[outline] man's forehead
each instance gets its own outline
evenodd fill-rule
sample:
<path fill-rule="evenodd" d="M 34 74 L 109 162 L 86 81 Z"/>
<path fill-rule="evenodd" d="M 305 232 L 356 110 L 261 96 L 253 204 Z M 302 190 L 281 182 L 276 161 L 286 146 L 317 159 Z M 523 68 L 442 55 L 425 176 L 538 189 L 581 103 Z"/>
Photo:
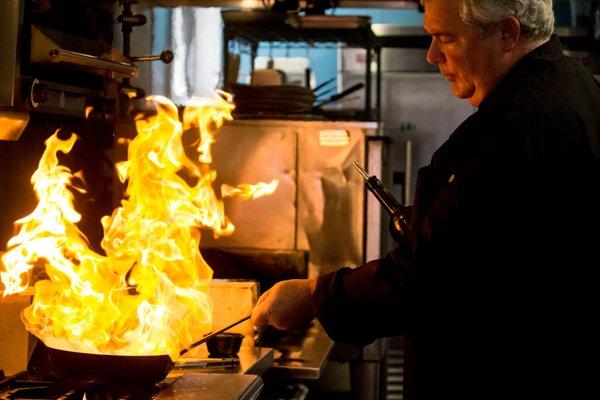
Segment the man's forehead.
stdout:
<path fill-rule="evenodd" d="M 423 26 L 429 33 L 440 31 L 452 30 L 460 27 L 465 24 L 461 21 L 458 8 L 458 4 L 459 0 L 427 0 L 423 2 L 425 10 L 424 17 Z"/>

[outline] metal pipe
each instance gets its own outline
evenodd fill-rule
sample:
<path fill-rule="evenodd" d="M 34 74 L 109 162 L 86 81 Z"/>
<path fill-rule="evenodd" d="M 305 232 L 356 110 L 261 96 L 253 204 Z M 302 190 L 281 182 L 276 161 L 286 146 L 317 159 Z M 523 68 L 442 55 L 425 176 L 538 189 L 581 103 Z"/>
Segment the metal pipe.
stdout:
<path fill-rule="evenodd" d="M 90 55 L 62 49 L 54 48 L 47 54 L 51 57 L 51 62 L 66 62 L 81 66 L 95 68 L 102 70 L 124 74 L 131 77 L 138 77 L 139 71 L 137 67 L 129 63 L 104 59 Z"/>

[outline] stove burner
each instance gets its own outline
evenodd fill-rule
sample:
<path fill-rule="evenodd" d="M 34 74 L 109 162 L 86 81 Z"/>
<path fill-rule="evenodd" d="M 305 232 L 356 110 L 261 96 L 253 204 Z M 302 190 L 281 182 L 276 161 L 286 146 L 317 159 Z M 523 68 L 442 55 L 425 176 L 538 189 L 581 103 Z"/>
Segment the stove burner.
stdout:
<path fill-rule="evenodd" d="M 65 384 L 53 379 L 40 378 L 31 376 L 25 371 L 11 377 L 8 377 L 0 381 L 0 400 L 25 399 L 78 399 L 74 397 L 76 390 L 67 388 Z"/>
<path fill-rule="evenodd" d="M 100 383 L 92 382 L 66 381 L 51 377 L 40 377 L 31 375 L 26 370 L 13 376 L 0 380 L 0 400 L 22 400 L 43 399 L 66 400 L 147 400 L 155 398 L 165 387 L 170 385 L 175 380 L 166 380 L 157 385 L 145 387 L 141 386 L 123 387 L 108 386 Z"/>
<path fill-rule="evenodd" d="M 82 390 L 86 400 L 147 400 L 155 398 L 160 392 L 161 388 L 157 386 L 141 387 L 109 387 L 99 384 L 91 384 L 91 385 Z"/>

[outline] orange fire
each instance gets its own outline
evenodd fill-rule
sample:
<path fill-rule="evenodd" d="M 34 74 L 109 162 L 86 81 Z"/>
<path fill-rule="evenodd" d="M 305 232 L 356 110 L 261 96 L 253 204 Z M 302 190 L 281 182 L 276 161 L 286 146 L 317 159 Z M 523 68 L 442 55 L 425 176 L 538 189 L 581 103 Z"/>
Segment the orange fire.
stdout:
<path fill-rule="evenodd" d="M 235 228 L 224 214 L 224 205 L 211 187 L 217 173 L 210 169 L 212 144 L 219 129 L 225 120 L 230 120 L 234 106 L 228 93 L 221 93 L 209 99 L 194 99 L 184 112 L 180 123 L 176 106 L 163 96 L 150 96 L 147 100 L 155 106 L 158 115 L 136 121 L 138 134 L 128 145 L 128 160 L 116 165 L 120 179 L 127 184 L 126 197 L 112 214 L 101 219 L 104 235 L 101 245 L 107 255 L 100 255 L 91 250 L 86 239 L 76 226 L 81 216 L 74 208 L 72 190 L 79 190 L 69 168 L 59 165 L 58 152 L 69 153 L 77 139 L 75 135 L 66 140 L 60 139 L 56 133 L 46 141 L 46 149 L 31 180 L 39 202 L 33 213 L 15 222 L 19 232 L 8 241 L 8 249 L 1 257 L 3 268 L 0 277 L 5 287 L 4 296 L 23 291 L 29 286 L 31 269 L 42 266 L 49 278 L 35 282 L 34 301 L 23 313 L 23 321 L 27 329 L 50 347 L 79 352 L 130 355 L 148 355 L 169 354 L 173 360 L 179 357 L 179 352 L 211 330 L 213 306 L 207 293 L 212 271 L 200 254 L 201 228 L 211 228 L 215 236 L 232 234 Z M 222 196 L 238 195 L 249 199 L 275 191 L 277 180 L 268 184 L 223 186 Z M 183 140 L 184 135 L 195 135 L 196 157 L 191 158 Z"/>

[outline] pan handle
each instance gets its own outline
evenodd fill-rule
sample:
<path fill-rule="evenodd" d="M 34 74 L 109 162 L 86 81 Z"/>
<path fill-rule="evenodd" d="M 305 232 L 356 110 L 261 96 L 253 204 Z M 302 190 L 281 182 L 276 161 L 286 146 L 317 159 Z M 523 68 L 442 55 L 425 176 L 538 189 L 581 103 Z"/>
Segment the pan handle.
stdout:
<path fill-rule="evenodd" d="M 337 80 L 337 76 L 334 76 L 334 77 L 318 85 L 313 89 L 313 93 L 316 95 L 317 92 L 326 86 L 333 82 Z"/>
<path fill-rule="evenodd" d="M 358 83 L 354 85 L 337 94 L 332 96 L 328 99 L 319 103 L 314 107 L 319 108 L 326 104 L 336 101 L 342 98 L 347 96 L 352 93 L 363 88 L 365 86 L 364 83 Z"/>
<path fill-rule="evenodd" d="M 243 318 L 217 331 L 208 334 L 198 341 L 192 344 L 186 348 L 180 351 L 180 356 L 181 356 L 193 348 L 205 342 L 215 336 L 249 319 L 250 319 L 251 315 L 248 315 Z"/>

